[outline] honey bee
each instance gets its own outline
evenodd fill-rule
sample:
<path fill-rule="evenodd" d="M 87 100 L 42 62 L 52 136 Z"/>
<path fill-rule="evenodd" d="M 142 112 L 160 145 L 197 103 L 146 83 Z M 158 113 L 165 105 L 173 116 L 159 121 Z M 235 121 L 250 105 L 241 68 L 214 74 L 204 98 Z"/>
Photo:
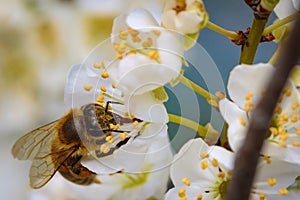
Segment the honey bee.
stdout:
<path fill-rule="evenodd" d="M 62 117 L 57 120 L 36 129 L 28 133 L 16 141 L 12 149 L 12 153 L 15 158 L 22 160 L 32 160 L 32 164 L 30 170 L 30 184 L 32 188 L 36 189 L 45 185 L 54 175 L 58 171 L 66 179 L 74 183 L 82 185 L 88 185 L 94 183 L 102 183 L 95 177 L 98 175 L 81 164 L 82 159 L 88 157 L 90 150 L 94 150 L 95 155 L 100 158 L 112 154 L 114 150 L 125 144 L 131 138 L 127 136 L 110 148 L 102 151 L 100 147 L 104 145 L 108 146 L 107 137 L 112 135 L 113 132 L 120 133 L 124 131 L 111 129 L 111 124 L 115 125 L 132 122 L 130 118 L 124 118 L 108 110 L 108 104 L 104 107 L 97 103 L 91 103 L 78 108 L 72 109 Z"/>

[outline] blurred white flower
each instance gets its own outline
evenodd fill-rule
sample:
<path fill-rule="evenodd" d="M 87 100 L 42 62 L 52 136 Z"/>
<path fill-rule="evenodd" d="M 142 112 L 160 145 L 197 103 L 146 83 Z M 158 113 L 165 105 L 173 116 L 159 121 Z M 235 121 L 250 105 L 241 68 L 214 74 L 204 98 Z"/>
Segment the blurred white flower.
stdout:
<path fill-rule="evenodd" d="M 181 69 L 183 54 L 183 46 L 178 35 L 165 29 L 160 26 L 149 12 L 143 9 L 137 9 L 126 15 L 122 15 L 116 18 L 114 22 L 111 38 L 116 56 L 114 61 L 107 65 L 107 70 L 114 83 L 126 94 L 141 94 L 153 90 L 166 84 L 179 76 Z"/>
<path fill-rule="evenodd" d="M 275 14 L 281 19 L 282 18 L 284 18 L 299 11 L 300 5 L 300 0 L 280 0 L 279 2 L 274 9 Z"/>
<path fill-rule="evenodd" d="M 231 174 L 233 169 L 234 154 L 223 148 L 218 146 L 208 146 L 201 138 L 189 140 L 175 156 L 171 169 L 171 179 L 175 186 L 167 192 L 165 199 L 194 199 L 211 200 L 215 199 L 222 200 L 225 198 L 226 190 L 231 178 Z M 288 191 L 287 187 L 294 183 L 295 178 L 299 175 L 300 170 L 299 165 L 269 158 L 268 160 L 260 160 L 257 168 L 258 172 L 255 179 L 251 194 L 251 199 L 280 199 L 284 197 L 284 199 L 295 199 L 294 193 Z"/>
<path fill-rule="evenodd" d="M 202 0 L 167 0 L 162 16 L 162 25 L 168 29 L 171 29 L 183 34 L 192 34 L 196 33 L 205 26 L 208 21 L 208 14 L 205 9 L 204 4 Z"/>
<path fill-rule="evenodd" d="M 229 126 L 228 133 L 228 138 L 230 146 L 234 151 L 238 150 L 244 139 L 250 119 L 257 116 L 252 116 L 252 110 L 260 98 L 264 95 L 265 91 L 264 87 L 268 79 L 272 74 L 275 69 L 272 65 L 260 63 L 252 66 L 246 65 L 240 65 L 235 67 L 231 72 L 228 84 L 228 91 L 233 103 L 227 99 L 220 100 L 220 111 Z M 300 120 L 299 116 L 300 108 L 300 97 L 296 87 L 292 81 L 289 79 L 279 99 L 273 115 L 266 140 L 266 142 L 262 153 L 268 156 L 272 156 L 292 162 L 300 163 L 300 161 L 298 157 L 300 153 Z"/>

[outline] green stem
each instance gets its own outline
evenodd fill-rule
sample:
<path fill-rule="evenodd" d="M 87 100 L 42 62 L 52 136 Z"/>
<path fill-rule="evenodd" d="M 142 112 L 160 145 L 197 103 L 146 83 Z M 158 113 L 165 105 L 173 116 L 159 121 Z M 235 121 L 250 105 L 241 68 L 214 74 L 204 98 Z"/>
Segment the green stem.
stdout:
<path fill-rule="evenodd" d="M 253 64 L 253 63 L 257 49 L 261 39 L 262 34 L 264 30 L 264 28 L 268 20 L 269 19 L 260 19 L 256 17 L 254 17 L 254 18 L 250 32 L 247 39 L 246 44 L 242 46 L 242 49 L 240 57 L 240 63 L 247 64 Z"/>
<path fill-rule="evenodd" d="M 263 30 L 263 35 L 266 35 L 270 33 L 276 29 L 293 21 L 294 19 L 295 21 L 296 15 L 298 13 L 294 13 L 296 14 L 293 14 L 285 18 L 281 19 L 280 19 L 276 21 L 271 25 L 265 28 L 264 32 Z"/>
<path fill-rule="evenodd" d="M 172 114 L 168 114 L 169 118 L 169 122 L 170 122 L 185 126 L 195 131 L 199 134 L 199 136 L 204 138 L 206 136 L 207 132 L 207 128 L 206 128 L 195 122 L 189 119 L 179 116 Z"/>
<path fill-rule="evenodd" d="M 190 80 L 183 76 L 182 76 L 180 80 L 180 82 L 184 85 L 197 93 L 207 99 L 208 102 L 212 102 L 213 101 L 218 102 L 218 98 L 201 87 Z"/>
<path fill-rule="evenodd" d="M 280 42 L 275 52 L 269 60 L 268 63 L 274 65 L 278 58 L 280 54 L 284 43 L 282 42 Z"/>
<path fill-rule="evenodd" d="M 239 40 L 240 38 L 240 37 L 236 32 L 227 30 L 209 21 L 206 26 L 206 28 L 208 28 L 227 37 L 231 40 Z"/>

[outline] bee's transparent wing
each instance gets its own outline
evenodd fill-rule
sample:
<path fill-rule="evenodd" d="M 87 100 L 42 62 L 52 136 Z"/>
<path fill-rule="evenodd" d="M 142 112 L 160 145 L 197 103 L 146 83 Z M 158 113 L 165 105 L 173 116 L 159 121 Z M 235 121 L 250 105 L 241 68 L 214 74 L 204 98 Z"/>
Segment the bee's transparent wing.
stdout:
<path fill-rule="evenodd" d="M 75 149 L 73 146 L 64 149 L 56 152 L 52 152 L 51 146 L 56 132 L 56 128 L 58 121 L 55 121 L 46 125 L 36 129 L 22 137 L 13 145 L 12 152 L 13 156 L 21 160 L 32 160 L 32 163 L 30 171 L 30 183 L 31 187 L 35 188 L 39 188 L 46 184 L 50 180 L 61 165 L 68 157 L 74 153 Z"/>
<path fill-rule="evenodd" d="M 12 149 L 12 153 L 15 158 L 22 160 L 33 160 L 36 155 L 41 147 L 42 143 L 46 140 L 47 141 L 52 139 L 54 135 L 56 130 L 56 126 L 58 122 L 59 121 L 55 121 L 48 124 L 38 128 L 28 133 L 19 139 L 14 145 Z"/>
<path fill-rule="evenodd" d="M 51 147 L 51 140 L 44 140 L 42 146 L 37 154 L 33 160 L 32 163 L 30 170 L 30 184 L 32 188 L 39 188 L 46 184 L 54 175 L 59 168 L 76 150 L 75 146 L 71 146 L 55 152 L 52 152 Z"/>

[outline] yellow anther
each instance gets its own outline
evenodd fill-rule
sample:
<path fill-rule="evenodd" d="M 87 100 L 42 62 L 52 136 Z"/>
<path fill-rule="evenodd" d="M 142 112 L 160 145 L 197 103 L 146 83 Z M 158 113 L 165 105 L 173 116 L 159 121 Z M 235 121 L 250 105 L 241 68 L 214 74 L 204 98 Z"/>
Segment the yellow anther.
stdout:
<path fill-rule="evenodd" d="M 104 69 L 106 68 L 106 61 L 104 60 L 102 60 L 100 67 Z"/>
<path fill-rule="evenodd" d="M 242 126 L 246 126 L 246 123 L 244 119 L 243 118 L 239 118 L 239 121 Z"/>
<path fill-rule="evenodd" d="M 285 141 L 288 139 L 289 135 L 287 134 L 281 134 L 280 136 L 280 140 Z"/>
<path fill-rule="evenodd" d="M 183 184 L 188 185 L 186 186 L 190 186 L 191 183 L 190 182 L 188 178 L 182 178 L 182 180 L 181 180 Z"/>
<path fill-rule="evenodd" d="M 287 148 L 287 143 L 282 141 L 280 141 L 279 140 L 278 145 L 283 148 Z"/>
<path fill-rule="evenodd" d="M 202 159 L 206 158 L 210 157 L 209 156 L 208 152 L 204 151 L 200 154 L 200 156 Z"/>
<path fill-rule="evenodd" d="M 296 134 L 300 136 L 300 129 L 299 127 L 296 131 Z"/>
<path fill-rule="evenodd" d="M 97 69 L 100 69 L 101 67 L 101 65 L 97 62 L 93 64 L 93 67 Z"/>
<path fill-rule="evenodd" d="M 245 100 L 249 101 L 254 95 L 252 92 L 248 92 L 250 93 L 247 93 L 246 97 L 245 95 Z"/>
<path fill-rule="evenodd" d="M 209 161 L 205 160 L 201 162 L 201 167 L 204 171 L 208 166 L 208 162 Z"/>
<path fill-rule="evenodd" d="M 277 115 L 281 114 L 282 110 L 283 109 L 279 106 L 277 106 L 274 111 L 274 113 L 279 114 Z"/>
<path fill-rule="evenodd" d="M 202 200 L 203 196 L 202 194 L 198 194 L 197 196 L 197 200 Z"/>
<path fill-rule="evenodd" d="M 230 170 L 227 171 L 228 176 L 231 176 L 232 175 L 232 171 Z"/>
<path fill-rule="evenodd" d="M 300 147 L 300 142 L 298 141 L 293 141 L 292 144 L 294 147 Z"/>
<path fill-rule="evenodd" d="M 110 147 L 108 145 L 104 144 L 103 143 L 100 147 L 100 151 L 104 153 L 105 154 L 109 152 L 110 151 Z"/>
<path fill-rule="evenodd" d="M 96 100 L 97 102 L 102 103 L 104 102 L 104 96 L 103 95 L 99 95 Z"/>
<path fill-rule="evenodd" d="M 268 178 L 268 180 L 267 181 L 270 186 L 273 186 L 277 184 L 277 179 L 275 178 Z"/>
<path fill-rule="evenodd" d="M 264 155 L 264 157 L 263 158 L 266 163 L 269 164 L 271 163 L 271 160 L 269 156 Z"/>
<path fill-rule="evenodd" d="M 160 36 L 161 32 L 160 30 L 154 30 L 152 31 L 156 36 Z"/>
<path fill-rule="evenodd" d="M 104 79 L 109 77 L 109 75 L 107 71 L 104 71 L 101 73 L 101 77 L 104 78 Z"/>
<path fill-rule="evenodd" d="M 280 127 L 278 128 L 278 132 L 281 136 L 282 135 L 286 134 L 286 130 Z"/>
<path fill-rule="evenodd" d="M 119 36 L 120 39 L 122 40 L 126 40 L 128 35 L 128 32 L 126 31 L 120 31 Z"/>
<path fill-rule="evenodd" d="M 270 127 L 269 129 L 271 133 L 275 136 L 279 135 L 278 134 L 278 132 L 277 128 L 273 127 Z"/>
<path fill-rule="evenodd" d="M 184 188 L 182 188 L 178 190 L 178 196 L 182 198 L 185 197 L 186 197 L 186 189 Z"/>
<path fill-rule="evenodd" d="M 88 84 L 84 84 L 83 88 L 84 86 L 84 90 L 89 91 L 92 89 L 92 85 Z"/>
<path fill-rule="evenodd" d="M 141 38 L 137 36 L 132 36 L 132 42 L 137 43 L 141 42 Z"/>
<path fill-rule="evenodd" d="M 291 118 L 291 122 L 294 123 L 298 121 L 298 116 L 299 115 L 293 114 Z"/>
<path fill-rule="evenodd" d="M 126 57 L 127 56 L 131 54 L 136 54 L 136 50 L 132 49 L 125 53 Z"/>
<path fill-rule="evenodd" d="M 279 96 L 278 100 L 276 101 L 279 103 L 281 103 L 283 99 L 283 96 Z"/>
<path fill-rule="evenodd" d="M 106 92 L 107 91 L 105 86 L 101 86 L 100 89 L 102 92 Z"/>
<path fill-rule="evenodd" d="M 300 106 L 299 102 L 297 102 L 293 104 L 291 108 L 293 109 L 291 110 L 295 110 Z"/>
<path fill-rule="evenodd" d="M 211 162 L 214 167 L 218 167 L 219 164 L 217 159 L 213 158 Z"/>
<path fill-rule="evenodd" d="M 115 125 L 111 123 L 109 124 L 110 128 L 110 129 L 114 129 L 115 127 Z"/>
<path fill-rule="evenodd" d="M 288 194 L 288 190 L 285 188 L 281 188 L 283 189 L 279 189 L 278 192 L 280 195 L 284 195 L 283 196 Z"/>
<path fill-rule="evenodd" d="M 128 30 L 129 34 L 133 37 L 137 37 L 135 36 L 139 35 L 139 31 L 136 30 L 129 27 Z"/>
<path fill-rule="evenodd" d="M 254 105 L 252 101 L 246 101 L 244 106 L 244 110 L 247 112 L 249 112 L 253 110 Z"/>
<path fill-rule="evenodd" d="M 283 93 L 287 96 L 290 96 L 291 94 L 291 90 L 287 88 L 286 87 Z"/>
<path fill-rule="evenodd" d="M 145 48 L 147 48 L 151 47 L 153 43 L 152 38 L 148 37 L 150 38 L 146 38 L 148 39 L 144 42 L 143 42 L 142 46 Z"/>
<path fill-rule="evenodd" d="M 259 200 L 264 200 L 265 198 L 265 194 L 264 193 L 260 193 L 259 196 Z"/>
<path fill-rule="evenodd" d="M 177 0 L 176 2 L 176 6 L 173 8 L 177 13 L 185 10 L 186 8 L 186 4 L 185 0 Z"/>
<path fill-rule="evenodd" d="M 261 95 L 265 95 L 266 91 L 266 89 L 262 89 L 261 91 Z"/>
<path fill-rule="evenodd" d="M 218 177 L 220 178 L 224 178 L 225 177 L 225 173 L 223 172 L 218 172 Z"/>
<path fill-rule="evenodd" d="M 127 138 L 128 133 L 126 132 L 124 132 L 120 134 L 120 140 L 123 141 Z"/>
<path fill-rule="evenodd" d="M 116 124 L 114 128 L 114 130 L 118 130 L 120 128 L 120 124 Z"/>
<path fill-rule="evenodd" d="M 136 127 L 139 123 L 139 122 L 135 120 L 133 123 Z"/>
<path fill-rule="evenodd" d="M 149 51 L 147 56 L 151 59 L 155 59 L 154 60 L 159 58 L 159 52 L 155 50 L 150 50 L 152 51 Z"/>
<path fill-rule="evenodd" d="M 113 87 L 111 88 L 116 88 L 116 86 L 113 82 L 111 86 Z"/>
<path fill-rule="evenodd" d="M 123 58 L 122 54 L 118 53 L 116 53 L 116 58 L 120 60 L 124 59 Z"/>
<path fill-rule="evenodd" d="M 115 142 L 114 141 L 113 137 L 111 136 L 107 136 L 106 138 L 106 142 L 111 143 Z"/>

